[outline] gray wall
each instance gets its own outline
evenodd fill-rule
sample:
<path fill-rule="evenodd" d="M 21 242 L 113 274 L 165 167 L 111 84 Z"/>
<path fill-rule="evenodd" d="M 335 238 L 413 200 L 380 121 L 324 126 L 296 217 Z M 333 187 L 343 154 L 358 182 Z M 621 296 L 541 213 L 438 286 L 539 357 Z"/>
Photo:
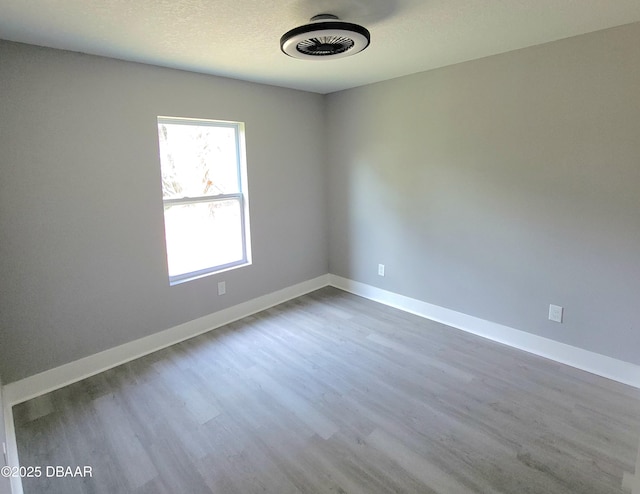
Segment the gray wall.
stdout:
<path fill-rule="evenodd" d="M 323 99 L 320 95 L 0 41 L 0 233 L 0 371 L 6 383 L 176 325 L 328 272 L 326 232 L 323 133 Z M 156 121 L 158 115 L 182 116 L 244 121 L 246 125 L 253 259 L 254 265 L 170 288 L 166 268 Z M 216 288 L 219 280 L 227 280 L 227 295 L 218 298 Z"/>
<path fill-rule="evenodd" d="M 438 305 L 634 363 L 640 364 L 640 143 L 640 24 L 634 24 L 329 95 L 327 101 L 329 156 L 330 272 Z M 549 303 L 565 306 L 565 324 L 547 321 Z M 386 263 L 387 275 L 383 278 L 377 276 L 377 263 Z"/>
<path fill-rule="evenodd" d="M 6 383 L 153 333 L 255 297 L 329 272 L 624 360 L 640 364 L 637 302 L 640 298 L 640 97 L 640 24 L 634 24 L 330 95 L 319 95 L 0 41 L 0 336 L 0 371 Z M 155 121 L 157 114 L 246 121 L 254 265 L 170 288 L 167 280 Z M 566 307 L 564 325 L 546 321 L 549 302 Z M 228 295 L 216 296 L 216 282 L 226 280 Z M 387 264 L 387 277 L 376 276 L 377 263 Z"/>

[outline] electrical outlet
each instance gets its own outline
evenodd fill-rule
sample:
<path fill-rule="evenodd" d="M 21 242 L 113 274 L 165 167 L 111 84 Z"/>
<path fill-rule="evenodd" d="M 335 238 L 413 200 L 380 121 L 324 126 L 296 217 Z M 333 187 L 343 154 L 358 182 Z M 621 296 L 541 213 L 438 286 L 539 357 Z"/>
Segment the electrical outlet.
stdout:
<path fill-rule="evenodd" d="M 222 295 L 226 294 L 226 282 L 224 281 L 220 281 L 222 282 L 218 282 L 218 295 Z"/>
<path fill-rule="evenodd" d="M 549 307 L 549 320 L 560 323 L 564 322 L 563 321 L 563 307 L 551 304 Z"/>
<path fill-rule="evenodd" d="M 385 275 L 385 265 L 383 264 L 379 264 L 378 267 L 378 275 L 384 277 Z"/>

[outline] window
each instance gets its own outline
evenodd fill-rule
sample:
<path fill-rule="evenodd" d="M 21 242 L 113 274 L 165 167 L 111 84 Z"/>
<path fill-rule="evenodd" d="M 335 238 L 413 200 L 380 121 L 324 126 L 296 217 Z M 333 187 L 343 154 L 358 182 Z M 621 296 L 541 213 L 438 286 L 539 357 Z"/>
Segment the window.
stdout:
<path fill-rule="evenodd" d="M 246 172 L 243 123 L 166 117 L 158 117 L 158 128 L 168 269 L 171 285 L 241 265 L 250 264 L 250 250 Z"/>

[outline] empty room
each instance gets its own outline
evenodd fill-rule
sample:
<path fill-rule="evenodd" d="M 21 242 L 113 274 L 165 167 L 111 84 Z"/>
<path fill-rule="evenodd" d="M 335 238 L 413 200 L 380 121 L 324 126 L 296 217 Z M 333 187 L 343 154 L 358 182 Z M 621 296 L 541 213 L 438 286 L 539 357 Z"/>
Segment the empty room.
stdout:
<path fill-rule="evenodd" d="M 445 1 L 394 0 L 107 2 L 0 0 L 0 440 L 2 447 L 0 493 L 429 494 L 640 494 L 640 4 L 637 0 Z"/>

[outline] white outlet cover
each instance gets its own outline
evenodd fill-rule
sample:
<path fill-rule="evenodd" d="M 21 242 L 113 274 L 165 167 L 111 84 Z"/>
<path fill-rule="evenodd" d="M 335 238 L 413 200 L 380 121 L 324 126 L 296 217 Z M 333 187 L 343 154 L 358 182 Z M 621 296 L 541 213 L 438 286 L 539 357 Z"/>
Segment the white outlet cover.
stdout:
<path fill-rule="evenodd" d="M 385 276 L 385 265 L 383 264 L 379 264 L 378 267 L 378 275 L 381 276 Z"/>
<path fill-rule="evenodd" d="M 549 310 L 549 320 L 560 323 L 564 322 L 563 321 L 563 307 L 551 304 L 550 303 Z"/>
<path fill-rule="evenodd" d="M 222 281 L 220 282 L 218 282 L 218 295 L 222 295 L 226 294 L 226 282 Z"/>

